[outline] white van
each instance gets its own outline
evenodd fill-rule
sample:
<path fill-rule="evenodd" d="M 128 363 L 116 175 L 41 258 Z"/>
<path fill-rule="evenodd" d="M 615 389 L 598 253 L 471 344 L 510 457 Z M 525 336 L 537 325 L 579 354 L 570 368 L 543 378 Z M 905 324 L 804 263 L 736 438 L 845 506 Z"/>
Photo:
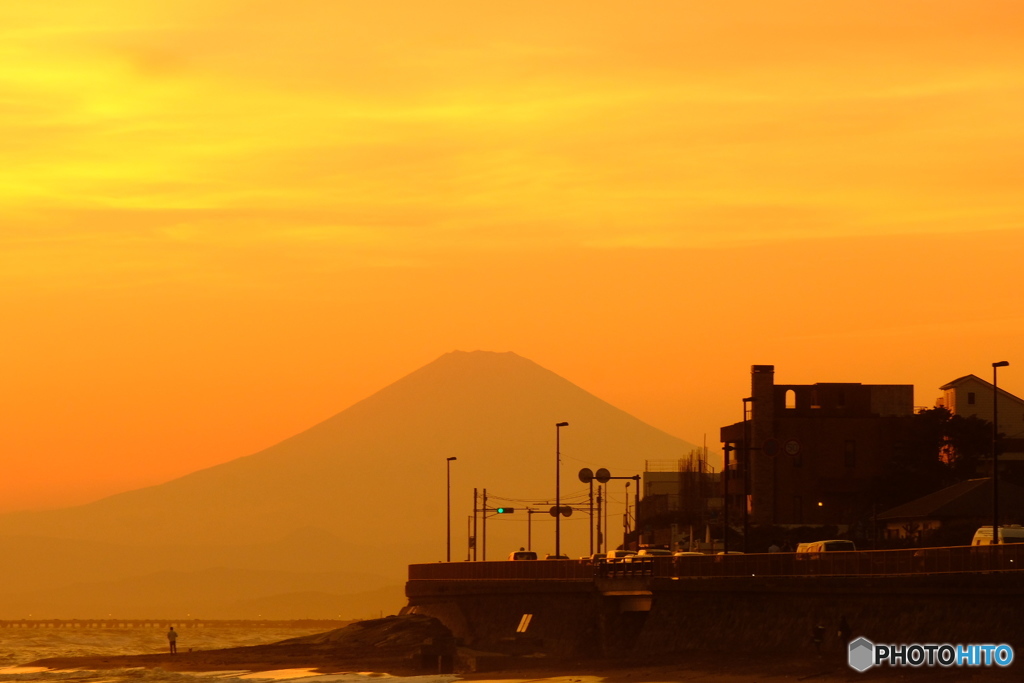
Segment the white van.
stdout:
<path fill-rule="evenodd" d="M 849 540 L 827 540 L 808 543 L 800 543 L 797 548 L 796 553 L 814 553 L 840 551 L 840 552 L 851 551 L 855 551 L 856 549 L 854 542 Z"/>
<path fill-rule="evenodd" d="M 1024 528 L 1020 525 L 1000 525 L 999 530 L 999 540 L 1000 544 L 1013 543 L 1024 543 Z M 992 545 L 993 535 L 991 526 L 982 526 L 976 532 L 971 542 L 971 546 Z"/>

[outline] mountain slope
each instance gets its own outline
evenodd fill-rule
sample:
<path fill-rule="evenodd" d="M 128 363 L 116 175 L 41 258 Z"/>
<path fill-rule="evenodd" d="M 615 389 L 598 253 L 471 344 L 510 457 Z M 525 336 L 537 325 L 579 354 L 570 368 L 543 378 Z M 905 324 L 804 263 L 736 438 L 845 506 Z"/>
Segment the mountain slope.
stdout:
<path fill-rule="evenodd" d="M 554 423 L 567 420 L 571 426 L 562 430 L 562 495 L 585 488 L 574 476 L 579 467 L 609 467 L 615 475 L 639 474 L 645 461 L 681 458 L 694 446 L 647 425 L 515 353 L 451 352 L 316 426 L 257 453 L 156 486 L 128 492 L 71 509 L 0 515 L 0 534 L 43 536 L 154 547 L 172 544 L 208 545 L 255 542 L 284 537 L 300 528 L 315 528 L 337 536 L 353 559 L 352 571 L 400 571 L 406 563 L 444 559 L 446 457 L 452 457 L 453 543 L 453 557 L 464 556 L 466 516 L 472 513 L 472 487 L 488 488 L 491 494 L 519 499 L 554 498 Z M 506 553 L 508 544 L 525 544 L 525 514 L 492 526 L 495 539 L 491 558 Z M 577 515 L 562 529 L 569 552 L 586 552 L 587 524 Z M 550 525 L 534 519 L 534 538 L 550 536 Z"/>

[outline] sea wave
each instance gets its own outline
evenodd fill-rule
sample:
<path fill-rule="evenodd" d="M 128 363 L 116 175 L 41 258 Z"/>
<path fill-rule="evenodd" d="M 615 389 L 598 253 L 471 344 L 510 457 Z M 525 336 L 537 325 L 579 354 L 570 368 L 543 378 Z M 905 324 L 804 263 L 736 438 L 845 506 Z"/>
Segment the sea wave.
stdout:
<path fill-rule="evenodd" d="M 369 672 L 350 672 L 327 674 L 318 674 L 308 669 L 293 669 L 257 672 L 241 671 L 191 672 L 172 672 L 157 668 L 136 668 L 105 670 L 52 670 L 33 667 L 9 667 L 0 670 L 0 681 L 32 681 L 42 683 L 50 681 L 81 681 L 91 683 L 207 683 L 211 678 L 241 681 L 306 681 L 318 683 L 450 683 L 459 677 L 452 675 L 432 675 L 405 677 Z"/>
<path fill-rule="evenodd" d="M 174 672 L 161 669 L 133 668 L 102 670 L 80 669 L 56 669 L 24 666 L 31 662 L 47 658 L 162 653 L 168 649 L 163 629 L 114 630 L 26 629 L 3 629 L 0 633 L 0 683 L 23 681 L 42 683 L 63 681 L 89 683 L 209 683 L 212 678 L 240 683 L 296 683 L 300 681 L 314 683 L 450 683 L 459 677 L 451 675 L 434 675 L 402 677 L 370 672 L 350 672 L 319 674 L 309 669 L 288 669 L 254 672 L 250 670 Z M 217 649 L 270 643 L 318 632 L 306 629 L 229 628 L 181 629 L 178 641 L 180 651 Z"/>

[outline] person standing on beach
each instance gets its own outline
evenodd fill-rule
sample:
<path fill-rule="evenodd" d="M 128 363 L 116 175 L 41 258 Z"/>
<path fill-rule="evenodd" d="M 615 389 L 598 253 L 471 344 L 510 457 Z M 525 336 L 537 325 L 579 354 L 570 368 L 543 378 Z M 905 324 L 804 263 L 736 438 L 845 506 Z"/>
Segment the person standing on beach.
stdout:
<path fill-rule="evenodd" d="M 824 625 L 819 622 L 812 630 L 812 639 L 817 653 L 820 658 L 821 655 L 821 648 L 824 638 L 826 629 Z"/>
<path fill-rule="evenodd" d="M 176 642 L 178 635 L 173 626 L 171 626 L 167 634 L 170 650 L 170 654 L 176 654 L 177 650 L 176 646 Z"/>
<path fill-rule="evenodd" d="M 852 636 L 852 630 L 845 615 L 841 615 L 837 635 L 844 648 L 849 645 L 850 640 Z"/>

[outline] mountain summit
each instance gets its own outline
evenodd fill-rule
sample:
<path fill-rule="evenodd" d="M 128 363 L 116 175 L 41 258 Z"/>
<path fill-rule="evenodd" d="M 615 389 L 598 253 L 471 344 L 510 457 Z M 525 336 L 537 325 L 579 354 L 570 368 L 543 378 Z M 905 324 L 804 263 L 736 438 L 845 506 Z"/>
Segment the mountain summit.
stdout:
<path fill-rule="evenodd" d="M 586 488 L 574 476 L 580 467 L 607 467 L 616 475 L 638 475 L 646 461 L 682 458 L 694 446 L 647 425 L 540 366 L 513 353 L 455 352 L 445 355 L 325 421 L 260 452 L 196 472 L 164 484 L 115 495 L 93 503 L 61 510 L 0 515 L 0 534 L 143 546 L 251 544 L 295 535 L 296 530 L 317 528 L 340 540 L 353 560 L 373 557 L 375 564 L 397 571 L 407 563 L 443 559 L 445 550 L 446 457 L 458 458 L 452 463 L 453 557 L 465 556 L 465 521 L 472 512 L 473 486 L 510 499 L 554 499 L 555 422 L 569 421 L 561 433 L 563 495 Z M 571 529 L 563 529 L 563 545 L 580 554 L 587 551 L 587 524 L 577 517 Z M 493 524 L 494 533 L 514 537 L 516 546 L 525 544 L 525 514 L 513 524 Z M 537 533 L 551 534 L 534 520 L 534 547 L 545 548 Z M 492 546 L 491 560 L 508 550 Z"/>

